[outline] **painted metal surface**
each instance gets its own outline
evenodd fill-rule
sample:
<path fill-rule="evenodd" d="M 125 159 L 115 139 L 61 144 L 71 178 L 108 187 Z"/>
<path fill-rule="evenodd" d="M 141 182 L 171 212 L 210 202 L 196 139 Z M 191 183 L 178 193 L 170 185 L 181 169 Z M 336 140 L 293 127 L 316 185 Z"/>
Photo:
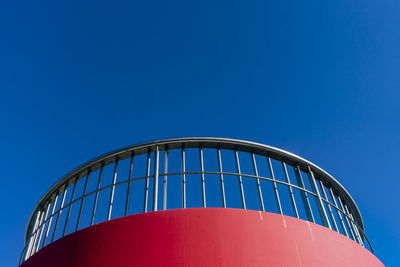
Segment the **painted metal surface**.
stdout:
<path fill-rule="evenodd" d="M 281 215 L 287 215 L 317 223 L 344 235 L 374 252 L 364 232 L 363 220 L 356 204 L 343 186 L 327 173 L 317 166 L 289 152 L 265 145 L 247 141 L 222 138 L 200 137 L 161 140 L 132 146 L 112 152 L 97 158 L 79 167 L 65 176 L 51 188 L 38 203 L 28 222 L 25 239 L 25 244 L 20 259 L 20 264 L 39 251 L 59 238 L 83 228 L 112 219 L 137 213 L 180 208 L 211 207 L 238 208 L 237 203 L 241 202 L 241 208 L 279 213 Z M 215 183 L 217 176 L 220 182 Z M 121 168 L 129 164 L 129 168 Z M 182 203 L 176 205 L 175 200 Z M 167 186 L 168 178 L 171 182 Z"/>
<path fill-rule="evenodd" d="M 303 219 L 323 225 L 351 238 L 356 242 L 373 251 L 364 231 L 361 215 L 355 203 L 343 187 L 331 176 L 315 165 L 297 156 L 282 150 L 264 145 L 246 141 L 222 138 L 196 137 L 161 140 L 133 146 L 110 153 L 90 161 L 68 174 L 52 187 L 39 202 L 28 223 L 25 245 L 20 258 L 20 264 L 45 246 L 69 233 L 110 219 L 142 212 L 172 209 L 176 208 L 211 207 L 237 208 L 234 203 L 236 199 L 241 202 L 241 208 L 265 211 L 270 211 Z M 198 184 L 198 190 L 201 190 L 201 201 L 197 202 L 193 184 Z M 168 197 L 172 200 L 180 198 L 182 203 L 180 207 L 169 204 Z M 105 169 L 113 168 L 111 184 L 107 184 L 110 174 Z M 76 191 L 77 185 L 84 182 L 85 188 Z M 181 176 L 181 183 L 173 183 L 176 176 Z M 277 211 L 273 206 L 269 194 L 276 201 Z M 219 175 L 219 186 L 211 181 Z M 164 177 L 163 190 L 159 186 L 159 181 Z M 58 198 L 62 195 L 61 206 L 56 206 Z M 129 165 L 129 169 L 119 169 L 124 163 Z M 167 190 L 167 178 L 172 177 L 171 183 Z M 233 185 L 232 178 L 237 179 L 237 187 Z M 193 152 L 198 151 L 198 158 L 195 160 Z M 324 186 L 328 189 L 329 195 L 324 194 Z M 233 153 L 234 159 L 230 161 L 228 155 Z M 140 157 L 147 159 L 140 165 Z M 216 198 L 221 198 L 220 204 L 215 202 Z M 143 193 L 142 202 L 137 197 Z M 253 201 L 258 194 L 258 204 Z M 136 210 L 139 205 L 143 207 L 140 211 Z M 169 163 L 173 170 L 168 172 Z M 273 186 L 273 191 L 269 191 L 269 186 Z M 89 179 L 92 186 L 88 187 Z M 106 216 L 101 215 L 106 212 Z"/>
<path fill-rule="evenodd" d="M 283 215 L 260 211 L 224 208 L 190 208 L 143 213 L 124 217 L 108 221 L 77 231 L 58 240 L 41 249 L 21 265 L 22 267 L 71 266 L 79 267 L 126 266 L 244 266 L 352 266 L 375 267 L 384 266 L 373 254 L 359 244 L 343 235 L 322 226 L 303 220 Z"/>

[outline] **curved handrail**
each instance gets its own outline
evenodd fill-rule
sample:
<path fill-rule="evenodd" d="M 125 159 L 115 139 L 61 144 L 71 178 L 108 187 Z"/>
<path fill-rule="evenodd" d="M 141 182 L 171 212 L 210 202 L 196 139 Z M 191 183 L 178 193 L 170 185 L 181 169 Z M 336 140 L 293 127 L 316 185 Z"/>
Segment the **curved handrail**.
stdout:
<path fill-rule="evenodd" d="M 225 138 L 203 137 L 186 137 L 184 138 L 177 138 L 167 139 L 143 143 L 130 146 L 116 150 L 98 157 L 83 164 L 70 172 L 53 185 L 43 196 L 38 203 L 30 217 L 26 231 L 25 238 L 25 247 L 30 235 L 30 229 L 33 225 L 34 216 L 38 210 L 42 209 L 52 196 L 64 186 L 67 186 L 91 172 L 113 163 L 117 160 L 125 159 L 130 157 L 134 154 L 135 156 L 153 152 L 157 149 L 159 151 L 187 148 L 205 148 L 228 149 L 238 151 L 247 152 L 269 157 L 298 167 L 302 170 L 316 176 L 322 181 L 332 186 L 349 206 L 356 219 L 349 218 L 363 234 L 362 239 L 364 239 L 364 226 L 362 218 L 356 203 L 344 187 L 334 178 L 328 173 L 316 165 L 292 153 L 270 146 L 254 142 Z M 236 173 L 228 173 L 224 172 L 228 175 L 236 175 L 260 179 L 264 179 L 284 184 L 290 187 L 296 188 L 294 184 L 289 184 L 276 180 L 261 176 Z M 301 188 L 297 188 L 317 197 L 319 195 Z M 198 173 L 202 174 L 213 173 L 203 171 Z M 214 172 L 214 174 L 225 174 L 222 172 Z M 86 197 L 85 195 L 73 202 Z M 150 175 L 144 178 L 150 178 L 153 176 Z M 179 172 L 178 174 L 182 174 L 186 172 Z M 158 175 L 163 177 L 163 174 Z M 72 206 L 72 203 L 67 204 Z"/>

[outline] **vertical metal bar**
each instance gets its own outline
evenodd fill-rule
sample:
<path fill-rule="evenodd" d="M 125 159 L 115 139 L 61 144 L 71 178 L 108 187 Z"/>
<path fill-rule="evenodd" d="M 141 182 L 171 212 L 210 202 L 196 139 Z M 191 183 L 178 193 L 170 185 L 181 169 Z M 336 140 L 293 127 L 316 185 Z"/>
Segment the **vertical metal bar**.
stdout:
<path fill-rule="evenodd" d="M 78 216 L 76 225 L 75 230 L 76 232 L 79 228 L 80 222 L 81 221 L 81 217 L 85 200 L 86 196 L 87 188 L 90 177 L 90 170 L 88 170 L 88 174 L 87 172 L 85 183 L 80 206 Z"/>
<path fill-rule="evenodd" d="M 166 149 L 164 152 L 164 184 L 163 201 L 163 210 L 166 210 L 167 208 L 167 183 L 168 165 L 168 152 Z"/>
<path fill-rule="evenodd" d="M 236 150 L 235 149 L 235 154 L 236 166 L 238 175 L 239 187 L 241 196 L 242 208 L 245 209 L 246 209 L 245 197 L 244 194 L 242 178 L 241 173 L 240 164 L 238 155 L 238 151 Z"/>
<path fill-rule="evenodd" d="M 36 228 L 34 239 L 31 247 L 30 255 L 28 256 L 32 256 L 35 252 L 36 244 L 40 229 L 41 229 L 41 225 L 43 220 L 44 210 L 40 212 L 40 217 L 39 222 L 37 226 L 37 230 Z"/>
<path fill-rule="evenodd" d="M 206 202 L 205 185 L 204 170 L 203 153 L 203 148 L 201 147 L 199 148 L 200 158 L 200 162 L 201 180 L 202 198 L 202 204 L 205 209 L 206 206 Z"/>
<path fill-rule="evenodd" d="M 224 208 L 226 208 L 226 202 L 224 186 L 224 178 L 222 173 L 223 171 L 222 166 L 222 162 L 221 157 L 220 148 L 217 148 L 218 163 L 219 169 L 220 183 L 221 189 L 222 203 Z"/>
<path fill-rule="evenodd" d="M 343 213 L 345 219 L 347 223 L 348 228 L 350 233 L 351 239 L 355 240 L 356 241 L 355 235 L 354 234 L 346 212 L 340 197 L 339 195 L 337 196 L 341 209 L 341 210 Z"/>
<path fill-rule="evenodd" d="M 24 247 L 21 254 L 19 258 L 18 265 L 19 267 L 25 260 L 27 248 L 27 244 L 25 241 Z"/>
<path fill-rule="evenodd" d="M 356 223 L 351 223 L 353 224 L 356 235 L 358 236 L 359 242 L 362 246 L 365 246 L 363 239 L 363 237 L 361 235 Z M 355 221 L 353 216 L 352 213 L 349 212 L 349 215 L 352 220 Z M 347 207 L 346 208 L 347 210 Z"/>
<path fill-rule="evenodd" d="M 129 174 L 128 179 L 127 193 L 126 198 L 125 212 L 125 216 L 129 215 L 128 214 L 129 208 L 130 197 L 132 177 L 133 169 L 134 158 L 134 154 L 132 151 L 130 162 Z"/>
<path fill-rule="evenodd" d="M 356 223 L 353 223 L 354 220 L 352 215 L 349 210 L 346 204 L 344 204 L 345 209 L 348 215 L 351 220 L 350 221 L 351 227 L 352 227 L 359 244 L 361 244 L 363 247 L 364 245 L 362 241 L 361 236 L 360 237 L 359 232 L 356 225 L 354 224 Z"/>
<path fill-rule="evenodd" d="M 311 185 L 314 191 L 317 195 L 318 200 L 317 203 L 318 209 L 322 219 L 323 224 L 330 229 L 332 229 L 324 206 L 319 192 L 318 186 L 317 186 L 315 178 L 310 166 L 308 166 L 308 170 L 309 178 L 311 181 Z"/>
<path fill-rule="evenodd" d="M 343 204 L 344 210 L 348 218 L 349 228 L 351 228 L 352 231 L 354 235 L 356 243 L 360 243 L 360 240 L 353 222 L 352 223 L 352 218 L 351 214 L 348 209 L 346 203 L 343 203 L 343 200 L 342 202 Z"/>
<path fill-rule="evenodd" d="M 20 266 L 25 260 L 26 255 L 27 251 L 27 243 L 25 243 L 24 246 L 23 250 L 19 258 L 18 266 Z"/>
<path fill-rule="evenodd" d="M 36 215 L 35 222 L 30 235 L 29 242 L 27 249 L 27 251 L 25 255 L 25 259 L 24 260 L 28 259 L 30 257 L 30 253 L 34 238 L 34 237 L 36 233 L 36 229 L 38 225 L 38 223 L 40 219 L 41 211 L 39 210 Z"/>
<path fill-rule="evenodd" d="M 315 223 L 314 217 L 313 214 L 310 203 L 307 192 L 300 190 L 300 194 L 302 198 L 303 206 L 304 206 L 308 221 Z M 296 179 L 299 185 L 304 189 L 305 189 L 304 183 L 303 180 L 301 173 L 300 167 L 298 165 L 295 169 L 295 171 Z"/>
<path fill-rule="evenodd" d="M 64 236 L 66 232 L 69 219 L 72 206 L 72 204 L 71 204 L 74 198 L 76 189 L 77 182 L 79 178 L 78 176 L 75 180 L 72 193 L 71 196 L 69 204 L 66 218 L 62 235 L 62 237 Z"/>
<path fill-rule="evenodd" d="M 147 212 L 148 202 L 148 198 L 149 184 L 150 170 L 151 156 L 151 152 L 149 151 L 148 150 L 147 157 L 146 173 L 145 188 L 144 201 L 144 205 L 143 212 Z"/>
<path fill-rule="evenodd" d="M 115 186 L 117 178 L 117 173 L 119 158 L 117 157 L 115 162 L 114 165 L 113 179 L 112 182 L 110 195 L 108 209 L 107 217 L 107 221 L 111 219 L 112 209 L 114 197 L 115 191 Z"/>
<path fill-rule="evenodd" d="M 258 170 L 254 153 L 251 153 L 253 167 L 255 176 L 257 176 L 256 181 L 257 189 L 259 198 L 260 206 L 262 211 L 266 211 L 265 210 L 263 199 L 261 187 L 259 177 L 258 179 L 259 173 L 258 175 Z"/>
<path fill-rule="evenodd" d="M 186 183 L 185 166 L 185 151 L 184 147 L 182 147 L 181 152 L 181 158 L 182 176 L 182 208 L 186 208 Z"/>
<path fill-rule="evenodd" d="M 339 206 L 337 204 L 334 193 L 333 192 L 332 188 L 329 188 L 331 196 L 334 202 L 335 208 L 336 206 L 336 211 L 339 217 L 341 224 L 342 227 L 344 231 L 346 236 L 349 237 L 349 235 L 345 226 L 342 216 L 341 212 L 337 211 L 340 210 Z"/>
<path fill-rule="evenodd" d="M 358 228 L 358 225 L 355 223 L 353 223 L 355 231 L 356 231 L 356 235 L 357 234 L 361 245 L 365 247 L 364 239 L 363 236 L 362 237 Z M 351 212 L 350 215 L 350 216 L 353 221 L 355 221 L 353 216 Z"/>
<path fill-rule="evenodd" d="M 46 216 L 44 210 L 43 210 L 40 222 L 38 226 L 38 228 L 36 232 L 35 242 L 34 242 L 31 254 L 32 256 L 35 252 L 36 254 L 38 244 L 40 243 L 40 237 L 39 239 L 40 233 L 41 233 L 44 226 L 44 224 L 43 226 Z"/>
<path fill-rule="evenodd" d="M 267 157 L 268 165 L 270 170 L 270 174 L 273 181 L 273 187 L 275 194 L 276 199 L 278 208 L 280 214 L 283 214 L 280 200 L 277 185 L 275 181 L 276 180 L 275 177 L 271 161 L 270 157 Z"/>
<path fill-rule="evenodd" d="M 50 208 L 51 204 L 51 202 L 49 202 L 47 206 L 45 215 L 43 220 L 43 224 L 40 231 L 39 237 L 35 250 L 36 253 L 40 247 L 42 237 L 45 227 L 45 222 L 47 218 Z"/>
<path fill-rule="evenodd" d="M 153 182 L 153 211 L 157 211 L 158 209 L 158 187 L 159 181 L 158 183 L 159 173 L 159 147 L 157 146 L 155 147 L 154 158 L 154 164 L 153 177 L 154 181 Z"/>
<path fill-rule="evenodd" d="M 28 251 L 27 249 L 26 257 L 25 259 L 29 258 L 31 255 L 32 248 L 35 240 L 38 227 L 40 223 L 40 220 L 42 215 L 42 211 L 40 209 L 37 213 L 35 222 L 34 227 L 32 231 L 31 236 L 29 242 Z"/>
<path fill-rule="evenodd" d="M 102 163 L 100 169 L 98 180 L 94 203 L 93 208 L 91 219 L 90 226 L 92 226 L 93 225 L 95 221 L 95 217 L 97 206 L 99 194 L 99 192 L 101 185 L 102 176 L 104 167 L 104 163 Z"/>
<path fill-rule="evenodd" d="M 57 194 L 56 194 L 54 202 L 51 213 L 49 222 L 48 222 L 46 230 L 44 239 L 42 247 L 46 245 L 46 240 L 47 240 L 50 229 L 50 228 L 54 214 L 58 199 L 59 195 Z"/>
<path fill-rule="evenodd" d="M 295 213 L 296 218 L 299 218 L 299 216 L 295 199 L 292 186 L 289 186 L 289 191 L 293 208 L 293 209 Z M 291 184 L 290 178 L 288 174 L 286 163 L 282 161 L 282 164 L 284 171 L 287 183 L 290 184 Z"/>
<path fill-rule="evenodd" d="M 40 234 L 40 230 L 43 229 L 43 221 L 45 218 L 44 213 L 45 215 L 45 210 L 43 210 L 41 214 L 40 219 L 37 230 L 36 231 L 35 236 L 35 240 L 34 240 L 31 252 L 31 257 L 36 251 L 36 247 L 38 242 L 38 238 Z"/>
<path fill-rule="evenodd" d="M 66 184 L 64 187 L 65 190 L 64 190 L 62 199 L 58 213 L 54 229 L 53 230 L 51 241 L 52 242 L 53 242 L 56 235 L 57 230 L 59 221 L 60 218 L 64 207 L 65 200 L 67 193 L 67 191 L 68 189 Z"/>
<path fill-rule="evenodd" d="M 327 205 L 331 219 L 333 223 L 334 230 L 338 232 L 339 232 L 338 229 L 334 216 L 333 211 L 330 205 L 328 203 Z M 329 201 L 327 197 L 327 195 L 322 180 L 319 180 L 319 182 L 320 184 L 323 197 L 328 201 Z"/>

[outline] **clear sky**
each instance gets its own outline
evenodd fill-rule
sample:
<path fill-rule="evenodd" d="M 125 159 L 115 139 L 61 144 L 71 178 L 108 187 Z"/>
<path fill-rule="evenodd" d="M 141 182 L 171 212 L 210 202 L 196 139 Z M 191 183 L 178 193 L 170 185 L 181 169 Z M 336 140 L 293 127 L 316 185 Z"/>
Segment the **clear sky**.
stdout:
<path fill-rule="evenodd" d="M 0 232 L 0 266 L 16 266 L 24 243 L 25 226 L 35 205 L 50 186 L 70 170 L 100 154 L 131 144 L 157 139 L 186 136 L 216 136 L 250 140 L 282 148 L 306 158 L 331 173 L 348 189 L 360 208 L 368 235 L 379 259 L 388 266 L 400 266 L 399 162 L 400 134 L 400 1 L 367 1 L 250 1 L 238 0 L 150 1 L 1 1 L 0 6 L 0 159 L 1 169 L 0 204 L 1 209 Z"/>

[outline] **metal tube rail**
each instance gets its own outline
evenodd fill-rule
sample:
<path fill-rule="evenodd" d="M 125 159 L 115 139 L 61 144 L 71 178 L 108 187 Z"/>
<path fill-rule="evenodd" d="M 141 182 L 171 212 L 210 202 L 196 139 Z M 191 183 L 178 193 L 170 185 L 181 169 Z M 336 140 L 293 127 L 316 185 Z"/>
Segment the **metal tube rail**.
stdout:
<path fill-rule="evenodd" d="M 278 190 L 274 173 L 270 157 L 267 157 L 268 166 L 269 166 L 270 173 L 273 183 L 273 187 L 277 204 L 278 209 L 279 213 L 279 214 L 283 214 L 280 200 Z"/>
<path fill-rule="evenodd" d="M 143 211 L 144 213 L 147 212 L 148 202 L 148 197 L 149 183 L 150 169 L 151 157 L 151 153 L 152 152 L 148 151 L 147 156 L 146 174 L 145 186 L 144 203 Z"/>
<path fill-rule="evenodd" d="M 292 186 L 289 186 L 289 191 L 293 208 L 293 209 L 295 213 L 296 218 L 299 218 L 299 216 L 295 199 Z M 282 162 L 282 164 L 284 171 L 286 180 L 289 185 L 291 185 L 290 178 L 288 174 L 287 168 L 285 162 Z"/>
<path fill-rule="evenodd" d="M 85 198 L 82 198 L 81 204 L 80 205 L 78 217 L 75 230 L 76 232 L 79 228 L 80 222 L 81 220 L 82 212 L 84 204 Z M 90 172 L 89 170 L 86 176 L 86 179 L 84 187 L 83 195 L 86 195 L 88 183 L 90 178 Z M 54 209 L 53 212 L 54 214 Z"/>
<path fill-rule="evenodd" d="M 71 206 L 73 205 L 69 205 L 68 208 L 66 219 L 64 225 L 63 231 L 62 234 L 62 238 L 65 234 L 67 229 L 68 224 L 71 211 Z M 70 200 L 69 202 L 71 203 L 74 199 L 75 194 L 76 190 L 76 186 L 77 184 L 78 178 L 76 178 L 73 186 L 73 189 Z"/>
<path fill-rule="evenodd" d="M 203 149 L 201 146 L 199 150 L 200 163 L 201 181 L 202 200 L 202 207 L 206 208 L 206 202 L 205 185 L 204 170 L 203 153 Z"/>
<path fill-rule="evenodd" d="M 167 188 L 168 170 L 168 150 L 164 151 L 164 183 L 163 200 L 163 210 L 166 210 L 167 208 Z"/>
<path fill-rule="evenodd" d="M 230 184 L 224 185 L 224 175 L 234 176 L 238 177 L 239 191 L 238 197 L 242 204 L 242 208 L 246 210 L 246 200 L 253 201 L 249 194 L 247 185 L 243 186 L 243 179 L 255 179 L 260 211 L 272 211 L 265 205 L 263 197 L 263 185 L 260 181 L 270 181 L 273 187 L 273 194 L 280 214 L 289 215 L 284 213 L 283 205 L 291 205 L 295 218 L 300 218 L 299 208 L 304 211 L 309 221 L 315 222 L 315 216 L 320 216 L 323 225 L 329 228 L 339 232 L 339 222 L 345 235 L 351 238 L 363 246 L 365 239 L 372 252 L 372 248 L 364 232 L 364 228 L 360 213 L 354 201 L 342 185 L 327 173 L 317 166 L 291 153 L 272 147 L 247 141 L 219 138 L 203 138 L 196 137 L 163 140 L 136 145 L 118 150 L 107 154 L 82 165 L 65 176 L 46 193 L 36 206 L 29 220 L 26 232 L 25 243 L 21 260 L 25 260 L 45 245 L 50 238 L 50 243 L 66 234 L 71 218 L 77 218 L 72 231 L 76 231 L 80 228 L 84 214 L 90 218 L 88 227 L 95 223 L 97 209 L 106 209 L 106 220 L 111 220 L 115 194 L 119 194 L 115 187 L 127 184 L 126 195 L 123 209 L 123 217 L 132 214 L 129 208 L 132 197 L 132 185 L 139 181 L 144 181 L 143 201 L 143 212 L 148 212 L 150 180 L 153 182 L 151 210 L 158 211 L 159 185 L 159 178 L 163 176 L 163 192 L 162 209 L 167 210 L 167 202 L 168 190 L 176 190 L 173 183 L 167 187 L 167 177 L 181 176 L 180 186 L 182 202 L 181 207 L 186 208 L 188 199 L 192 195 L 187 195 L 186 188 L 187 179 L 193 179 L 192 174 L 200 175 L 201 197 L 200 207 L 214 206 L 206 201 L 210 195 L 215 194 L 216 190 L 205 190 L 209 175 L 218 175 L 221 206 L 225 208 L 231 205 L 226 202 L 226 190 L 232 190 Z M 134 159 L 142 155 L 147 157 L 145 167 L 145 177 L 133 177 L 133 167 Z M 204 170 L 204 164 L 208 158 L 204 152 L 203 148 L 216 150 L 217 171 Z M 174 172 L 168 172 L 169 159 L 168 154 L 171 150 L 180 151 L 180 171 Z M 198 149 L 200 171 L 187 171 L 186 168 L 191 168 L 190 153 L 186 155 L 185 150 L 191 148 Z M 106 186 L 101 185 L 104 167 L 110 164 L 114 164 L 114 170 L 111 184 Z M 225 169 L 237 167 L 234 172 L 223 171 L 221 150 L 229 150 L 234 152 L 234 161 L 224 162 Z M 88 185 L 91 173 L 100 169 L 95 191 L 88 192 Z M 281 162 L 281 172 L 284 176 L 283 181 L 276 179 L 271 159 Z M 117 177 L 118 163 L 126 159 L 130 161 L 128 174 L 118 173 L 118 182 Z M 100 192 L 111 188 L 107 207 L 101 206 L 104 201 L 99 202 Z M 85 198 L 93 195 L 94 199 L 91 214 L 86 214 L 86 205 Z M 77 182 L 86 176 L 83 191 L 75 198 Z M 240 161 L 238 152 L 248 154 L 251 159 L 250 163 Z M 303 207 L 297 205 L 293 189 L 299 190 Z M 289 196 L 279 194 L 278 184 L 288 187 Z M 312 189 L 307 189 L 303 181 L 302 173 L 308 176 Z M 292 183 L 288 168 L 293 168 L 297 185 Z M 318 210 L 313 211 L 309 197 L 315 197 Z M 256 155 L 267 159 L 267 164 L 258 165 Z M 164 157 L 164 172 L 160 173 L 159 161 Z M 259 176 L 259 172 L 268 169 L 270 177 Z M 80 200 L 79 209 L 72 209 L 72 205 Z M 66 212 L 64 221 L 60 222 L 62 211 Z M 151 158 L 154 154 L 154 167 L 151 171 Z M 69 190 L 73 191 L 67 201 L 66 197 Z M 59 227 L 63 227 L 60 235 L 56 233 Z M 144 169 L 134 163 L 139 172 Z M 290 198 L 282 203 L 281 198 Z M 133 196 L 139 193 L 135 188 Z M 61 197 L 60 207 L 56 207 Z M 334 210 L 338 213 L 335 219 Z M 328 192 L 324 191 L 326 185 Z M 138 203 L 132 205 L 137 207 Z M 275 166 L 277 172 L 279 168 Z"/>
<path fill-rule="evenodd" d="M 125 210 L 124 215 L 126 216 L 128 215 L 129 205 L 131 189 L 131 182 L 128 182 L 127 191 L 125 207 Z M 134 153 L 132 152 L 131 154 L 129 172 L 128 180 L 130 181 L 132 178 L 133 169 L 134 157 Z"/>
<path fill-rule="evenodd" d="M 119 161 L 118 156 L 117 159 L 114 164 L 114 170 L 112 184 L 109 201 L 107 217 L 107 220 L 110 220 L 111 218 L 112 208 L 114 199 L 115 187 L 117 176 L 118 163 Z"/>
<path fill-rule="evenodd" d="M 67 193 L 67 189 L 68 189 L 66 185 L 64 185 L 63 195 L 60 207 L 60 211 L 57 215 L 57 217 L 56 222 L 54 227 L 52 236 L 51 241 L 52 242 L 53 242 L 56 234 L 59 221 L 61 214 L 63 206 L 64 207 L 66 195 Z"/>
<path fill-rule="evenodd" d="M 341 223 L 342 228 L 345 233 L 346 236 L 349 237 L 350 237 L 345 226 L 341 213 L 336 201 L 336 199 L 332 190 L 332 188 L 330 188 L 330 193 L 334 203 L 333 207 L 337 210 L 338 216 Z"/>
<path fill-rule="evenodd" d="M 181 148 L 183 143 L 187 147 L 193 148 L 198 147 L 200 143 L 205 147 L 210 148 L 231 149 L 235 146 L 239 146 L 241 151 L 252 152 L 265 156 L 270 154 L 272 158 L 285 159 L 285 162 L 294 166 L 300 165 L 305 166 L 309 165 L 316 174 L 323 176 L 326 181 L 334 186 L 344 197 L 349 203 L 352 209 L 358 211 L 357 205 L 343 186 L 334 178 L 331 175 L 314 164 L 298 156 L 286 151 L 273 147 L 258 143 L 234 139 L 209 137 L 188 137 L 186 138 L 181 138 L 167 139 L 140 144 L 127 147 L 114 151 L 98 157 L 78 167 L 66 175 L 51 188 L 42 198 L 41 202 L 54 192 L 59 186 L 63 184 L 73 176 L 90 166 L 91 166 L 93 171 L 101 167 L 102 164 L 108 164 L 114 161 L 116 155 L 120 155 L 120 160 L 130 156 L 131 151 L 135 151 L 139 154 L 147 153 L 148 148 L 156 145 L 160 145 L 160 150 L 165 150 L 166 147 L 173 149 Z M 356 214 L 356 219 L 363 228 L 362 218 L 360 214 Z M 26 234 L 28 236 L 28 230 Z"/>
<path fill-rule="evenodd" d="M 235 150 L 235 156 L 236 166 L 238 177 L 239 187 L 241 199 L 242 207 L 244 209 L 246 209 L 245 195 L 244 194 L 242 178 L 241 173 L 240 164 L 239 159 L 238 152 L 239 151 Z"/>
<path fill-rule="evenodd" d="M 55 213 L 55 207 L 56 207 L 59 195 L 57 194 L 54 201 L 51 214 L 50 217 L 49 224 L 48 222 L 47 227 L 43 243 L 42 247 L 45 246 L 47 238 L 49 234 L 50 226 Z"/>
<path fill-rule="evenodd" d="M 101 183 L 103 170 L 104 168 L 104 164 L 102 164 L 100 170 L 98 178 L 97 188 L 95 197 L 95 201 L 93 207 L 92 213 L 90 226 L 92 226 L 94 224 L 96 211 L 97 207 L 98 200 L 100 187 Z"/>
<path fill-rule="evenodd" d="M 334 217 L 333 212 L 330 205 L 328 205 L 328 208 L 331 219 L 333 223 L 334 230 L 338 232 L 338 228 Z M 323 198 L 326 200 L 328 200 L 324 187 L 323 183 L 320 179 L 319 182 L 319 183 L 321 187 L 322 195 L 323 193 Z"/>
<path fill-rule="evenodd" d="M 260 183 L 260 179 L 258 177 L 258 170 L 256 162 L 254 153 L 251 153 L 252 161 L 252 163 L 254 171 L 255 176 L 257 176 L 256 181 L 257 189 L 259 198 L 260 206 L 262 211 L 265 211 L 264 202 L 263 200 L 261 187 Z"/>
<path fill-rule="evenodd" d="M 317 195 L 317 199 L 318 199 L 317 203 L 320 214 L 324 225 L 330 229 L 332 229 L 329 221 L 323 204 L 322 201 L 315 178 L 314 179 L 314 175 L 310 167 L 308 165 L 309 176 L 312 188 Z"/>
<path fill-rule="evenodd" d="M 307 194 L 308 194 L 312 193 L 308 191 L 305 188 L 304 182 L 301 174 L 300 167 L 297 166 L 295 169 L 295 173 L 298 184 L 301 186 L 301 194 L 302 200 L 305 210 L 308 220 L 309 221 L 314 223 L 315 221 L 311 207 L 309 199 Z"/>
<path fill-rule="evenodd" d="M 181 152 L 181 159 L 182 177 L 182 208 L 186 208 L 186 179 L 185 168 L 186 170 L 185 163 L 185 149 L 186 148 L 182 147 Z"/>
<path fill-rule="evenodd" d="M 154 154 L 154 171 L 153 178 L 154 176 L 153 187 L 153 211 L 157 211 L 158 199 L 158 187 L 159 169 L 159 150 L 157 145 Z"/>
<path fill-rule="evenodd" d="M 220 178 L 220 182 L 221 192 L 223 207 L 226 208 L 226 202 L 225 193 L 224 184 L 222 164 L 220 149 L 218 146 L 217 150 L 218 162 L 218 167 L 220 174 L 219 173 Z"/>

